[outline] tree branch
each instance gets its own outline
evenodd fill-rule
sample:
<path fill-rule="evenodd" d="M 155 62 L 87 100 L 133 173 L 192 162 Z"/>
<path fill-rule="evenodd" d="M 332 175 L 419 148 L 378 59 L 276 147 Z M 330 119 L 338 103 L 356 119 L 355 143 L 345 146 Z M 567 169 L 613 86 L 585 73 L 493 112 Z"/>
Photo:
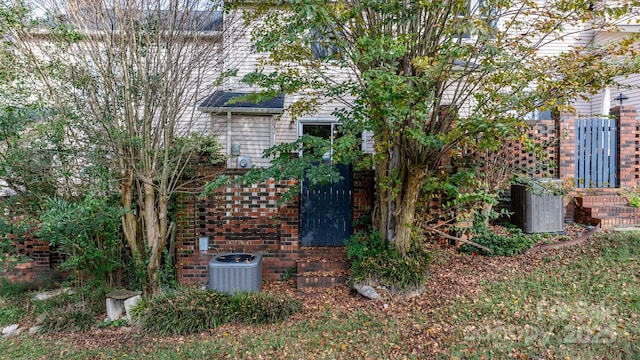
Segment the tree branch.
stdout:
<path fill-rule="evenodd" d="M 494 252 L 490 249 L 484 246 L 472 241 L 453 236 L 441 231 L 434 228 L 426 228 L 425 231 L 432 232 L 433 232 L 443 237 L 448 239 L 462 242 L 466 244 L 471 245 L 485 251 L 489 253 L 493 253 Z"/>

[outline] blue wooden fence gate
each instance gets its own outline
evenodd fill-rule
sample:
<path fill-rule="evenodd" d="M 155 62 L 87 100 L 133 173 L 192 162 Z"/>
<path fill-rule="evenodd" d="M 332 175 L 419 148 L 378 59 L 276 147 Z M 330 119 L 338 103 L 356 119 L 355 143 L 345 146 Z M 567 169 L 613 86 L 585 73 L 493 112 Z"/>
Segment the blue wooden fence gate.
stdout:
<path fill-rule="evenodd" d="M 301 187 L 301 224 L 300 235 L 303 246 L 343 246 L 344 241 L 350 237 L 352 230 L 353 190 L 352 171 L 350 165 L 336 165 L 343 179 L 335 183 L 330 183 L 325 185 L 311 186 L 308 180 L 304 180 Z"/>
<path fill-rule="evenodd" d="M 578 188 L 614 188 L 618 186 L 618 136 L 617 119 L 610 119 L 600 118 L 598 119 L 576 119 L 576 140 L 575 144 L 576 148 L 575 169 L 574 177 Z"/>

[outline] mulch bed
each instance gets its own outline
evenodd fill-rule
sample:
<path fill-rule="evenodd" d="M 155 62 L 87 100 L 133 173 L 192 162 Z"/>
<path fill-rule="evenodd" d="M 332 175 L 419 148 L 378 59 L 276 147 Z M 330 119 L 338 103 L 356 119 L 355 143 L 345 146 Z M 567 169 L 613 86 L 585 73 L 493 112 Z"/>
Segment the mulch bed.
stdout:
<path fill-rule="evenodd" d="M 555 262 L 567 263 L 582 255 L 582 248 L 593 233 L 592 229 L 581 226 L 571 226 L 566 227 L 566 234 L 548 238 L 534 250 L 514 257 L 494 257 L 459 253 L 454 247 L 433 246 L 437 253 L 436 260 L 432 263 L 424 294 L 412 297 L 400 297 L 381 291 L 382 298 L 374 301 L 366 299 L 345 285 L 327 289 L 313 289 L 301 291 L 294 287 L 295 280 L 283 281 L 269 281 L 264 283 L 263 291 L 278 295 L 298 298 L 303 305 L 303 310 L 287 322 L 300 321 L 321 313 L 328 309 L 340 312 L 351 312 L 357 309 L 375 315 L 421 312 L 427 314 L 461 299 L 476 296 L 487 282 L 500 281 L 515 275 L 527 274 L 542 266 L 553 266 Z M 186 336 L 157 336 L 140 333 L 138 329 L 127 327 L 115 327 L 96 328 L 87 333 L 77 334 L 53 334 L 44 336 L 54 341 L 63 338 L 74 343 L 73 349 L 117 349 L 124 352 L 144 348 L 152 349 L 160 345 L 177 346 L 186 342 L 198 341 L 199 337 L 205 339 L 212 334 L 230 333 L 236 336 L 252 332 L 251 327 L 233 324 L 226 324 L 208 333 Z M 569 248 L 563 248 L 566 244 L 577 245 Z"/>

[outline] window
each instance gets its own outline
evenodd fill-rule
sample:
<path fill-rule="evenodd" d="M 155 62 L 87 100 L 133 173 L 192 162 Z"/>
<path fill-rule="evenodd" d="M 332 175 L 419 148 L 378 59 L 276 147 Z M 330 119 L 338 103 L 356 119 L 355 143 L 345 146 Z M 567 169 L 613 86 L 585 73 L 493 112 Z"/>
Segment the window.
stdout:
<path fill-rule="evenodd" d="M 469 25 L 473 23 L 468 21 L 471 18 L 475 18 L 480 17 L 487 24 L 486 28 L 491 32 L 496 29 L 498 14 L 497 10 L 491 6 L 488 0 L 469 0 L 466 9 L 457 16 L 462 20 L 461 24 Z M 472 30 L 466 27 L 460 37 L 467 39 L 479 33 L 479 29 Z"/>
<path fill-rule="evenodd" d="M 551 120 L 552 120 L 552 111 L 550 110 L 540 110 L 538 109 L 528 113 L 524 116 L 524 120 L 527 121 Z"/>
<path fill-rule="evenodd" d="M 325 149 L 321 159 L 325 162 L 330 163 L 332 159 L 332 148 L 335 140 L 337 140 L 340 136 L 339 123 L 329 120 L 310 120 L 306 121 L 304 120 L 299 123 L 298 136 L 307 135 L 329 140 L 329 149 Z"/>
<path fill-rule="evenodd" d="M 315 59 L 322 60 L 340 57 L 340 49 L 338 45 L 338 40 L 336 37 L 336 33 L 331 29 L 325 29 L 315 28 L 310 31 L 311 45 L 311 50 Z"/>

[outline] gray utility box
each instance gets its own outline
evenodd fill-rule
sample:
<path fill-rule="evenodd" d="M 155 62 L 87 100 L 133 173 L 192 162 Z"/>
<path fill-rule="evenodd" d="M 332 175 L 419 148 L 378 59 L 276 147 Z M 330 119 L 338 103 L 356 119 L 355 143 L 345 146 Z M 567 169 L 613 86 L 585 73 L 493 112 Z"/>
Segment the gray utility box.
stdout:
<path fill-rule="evenodd" d="M 228 253 L 226 254 L 219 254 L 213 257 L 209 264 L 209 289 L 220 292 L 233 293 L 237 291 L 260 292 L 262 285 L 262 254 L 236 253 Z"/>
<path fill-rule="evenodd" d="M 529 185 L 523 185 L 517 184 L 511 186 L 511 208 L 513 213 L 512 218 L 513 223 L 520 228 L 526 233 L 560 233 L 564 232 L 564 216 L 563 195 L 560 194 L 562 184 L 562 180 L 558 179 L 540 179 L 534 181 Z"/>

